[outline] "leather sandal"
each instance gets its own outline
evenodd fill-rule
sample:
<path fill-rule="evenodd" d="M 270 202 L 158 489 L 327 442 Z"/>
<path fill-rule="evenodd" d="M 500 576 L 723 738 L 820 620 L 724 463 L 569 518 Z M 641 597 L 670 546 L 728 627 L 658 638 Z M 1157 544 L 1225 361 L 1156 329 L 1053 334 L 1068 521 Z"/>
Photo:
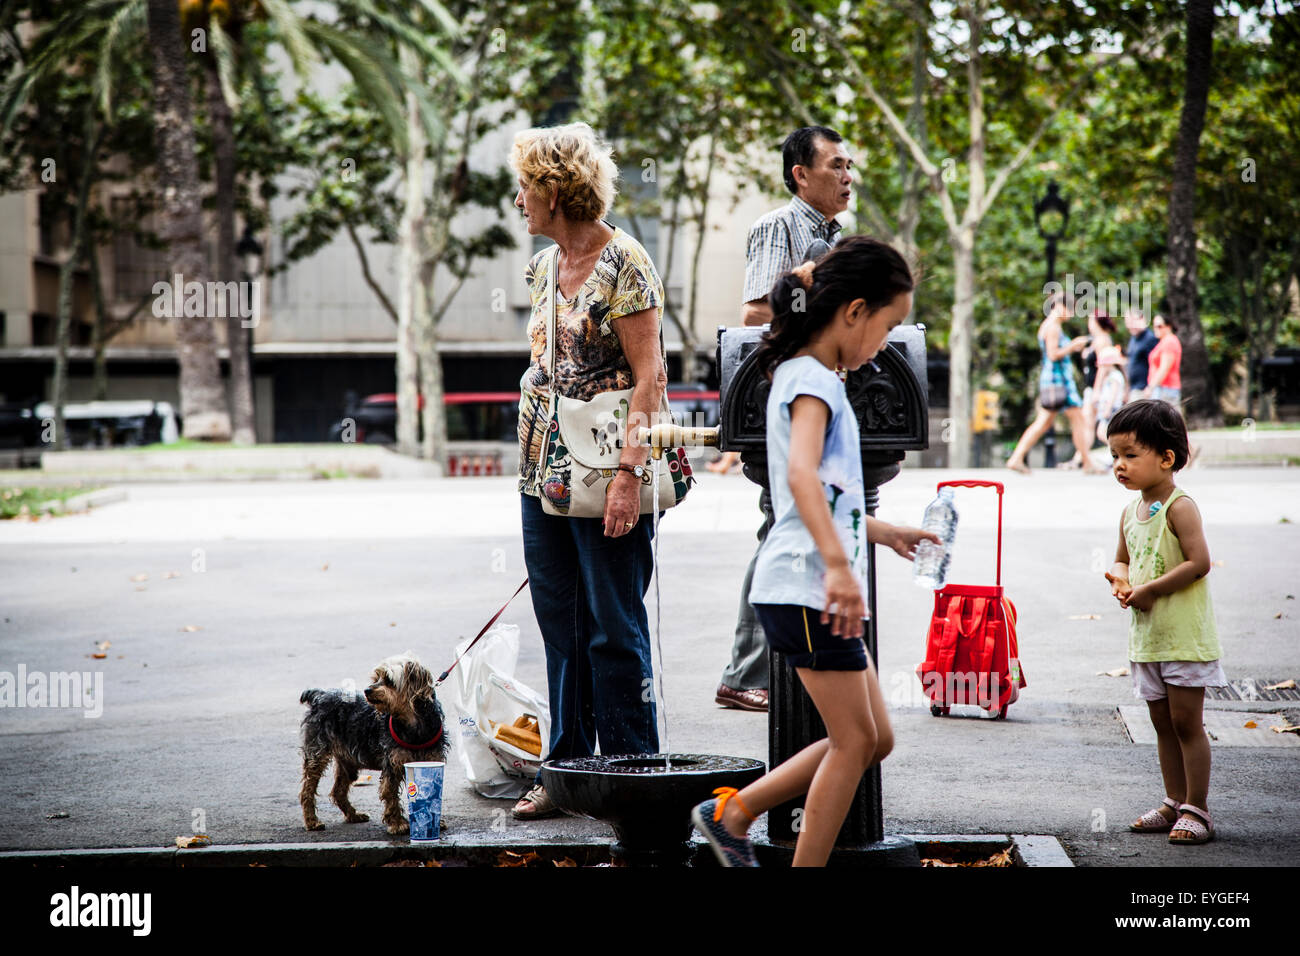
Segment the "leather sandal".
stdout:
<path fill-rule="evenodd" d="M 1160 812 L 1159 808 L 1148 811 L 1134 823 L 1130 825 L 1130 830 L 1134 832 L 1149 833 L 1155 832 L 1168 834 L 1176 822 L 1180 804 L 1175 800 L 1166 796 L 1162 801 L 1162 806 L 1167 806 L 1175 811 L 1175 818 L 1171 819 Z"/>
<path fill-rule="evenodd" d="M 532 820 L 553 817 L 562 813 L 546 792 L 542 786 L 538 785 L 521 797 L 512 810 L 512 816 L 519 820 Z"/>
<path fill-rule="evenodd" d="M 1172 827 L 1168 842 L 1172 844 L 1200 845 L 1214 839 L 1215 831 L 1210 815 L 1207 810 L 1184 803 L 1178 808 L 1183 815 Z M 1184 833 L 1192 834 L 1189 836 L 1175 836 Z"/>

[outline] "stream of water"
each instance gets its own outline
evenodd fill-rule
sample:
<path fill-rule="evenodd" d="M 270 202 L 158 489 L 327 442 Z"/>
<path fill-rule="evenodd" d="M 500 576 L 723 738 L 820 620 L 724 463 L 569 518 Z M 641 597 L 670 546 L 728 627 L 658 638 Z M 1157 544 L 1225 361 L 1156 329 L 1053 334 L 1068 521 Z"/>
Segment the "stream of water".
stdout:
<path fill-rule="evenodd" d="M 661 640 L 661 610 L 659 560 L 659 481 L 662 462 L 661 456 L 653 456 L 652 472 L 653 502 L 652 516 L 653 538 L 653 568 L 655 595 L 655 640 L 658 657 L 658 708 L 663 716 L 663 737 L 662 746 L 665 757 L 665 768 L 671 770 L 667 709 L 664 694 L 664 676 L 665 664 Z"/>

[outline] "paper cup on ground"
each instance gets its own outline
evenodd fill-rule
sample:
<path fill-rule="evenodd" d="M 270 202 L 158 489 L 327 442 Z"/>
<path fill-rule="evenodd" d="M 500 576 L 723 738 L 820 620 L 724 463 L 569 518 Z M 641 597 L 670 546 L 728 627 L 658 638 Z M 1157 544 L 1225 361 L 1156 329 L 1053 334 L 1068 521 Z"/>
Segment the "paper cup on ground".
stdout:
<path fill-rule="evenodd" d="M 445 763 L 439 762 L 411 762 L 404 765 L 411 842 L 432 842 L 440 840 L 440 825 Z"/>

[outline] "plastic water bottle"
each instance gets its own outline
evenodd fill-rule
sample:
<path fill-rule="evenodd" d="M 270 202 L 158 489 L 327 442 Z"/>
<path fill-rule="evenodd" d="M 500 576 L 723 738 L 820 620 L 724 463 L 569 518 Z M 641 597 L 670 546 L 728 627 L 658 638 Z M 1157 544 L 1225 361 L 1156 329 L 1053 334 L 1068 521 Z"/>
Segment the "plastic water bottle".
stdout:
<path fill-rule="evenodd" d="M 944 541 L 942 546 L 927 540 L 919 543 L 915 552 L 913 582 L 919 586 L 936 590 L 941 589 L 945 585 L 958 518 L 953 502 L 953 488 L 944 486 L 926 509 L 922 525 L 923 530 L 936 534 Z"/>

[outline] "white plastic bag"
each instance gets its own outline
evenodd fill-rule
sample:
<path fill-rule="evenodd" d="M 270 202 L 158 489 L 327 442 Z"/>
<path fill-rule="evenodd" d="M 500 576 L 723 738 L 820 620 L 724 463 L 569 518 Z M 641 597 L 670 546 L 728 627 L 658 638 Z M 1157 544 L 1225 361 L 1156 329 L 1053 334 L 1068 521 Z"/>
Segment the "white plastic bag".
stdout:
<path fill-rule="evenodd" d="M 497 624 L 465 655 L 468 639 L 456 647 L 457 655 L 464 654 L 450 676 L 444 698 L 456 710 L 458 727 L 456 750 L 469 782 L 481 795 L 493 798 L 516 798 L 530 789 L 548 750 L 550 722 L 547 698 L 518 681 L 513 677 L 518 655 L 519 629 L 515 624 Z M 538 756 L 522 750 L 505 741 L 493 739 L 493 723 L 511 724 L 524 714 L 537 718 L 542 744 L 542 754 Z"/>

